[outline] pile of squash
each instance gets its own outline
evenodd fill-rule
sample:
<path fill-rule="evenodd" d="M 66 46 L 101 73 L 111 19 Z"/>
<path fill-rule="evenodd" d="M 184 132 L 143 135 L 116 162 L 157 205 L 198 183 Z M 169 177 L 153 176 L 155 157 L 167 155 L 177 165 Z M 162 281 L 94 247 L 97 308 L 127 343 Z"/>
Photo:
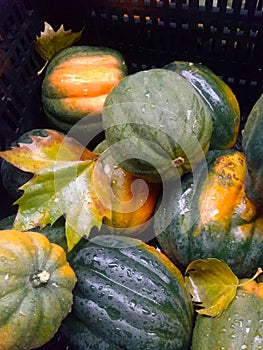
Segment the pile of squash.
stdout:
<path fill-rule="evenodd" d="M 104 223 L 109 229 L 106 234 L 98 232 L 89 239 L 83 238 L 71 251 L 67 251 L 63 218 L 52 226 L 25 232 L 12 229 L 14 215 L 0 221 L 0 350 L 32 350 L 48 343 L 63 327 L 72 350 L 106 349 L 157 350 L 263 349 L 263 287 L 261 279 L 242 285 L 228 308 L 218 318 L 196 314 L 192 299 L 185 285 L 184 274 L 188 265 L 198 259 L 216 258 L 225 261 L 240 280 L 251 279 L 258 267 L 263 267 L 263 97 L 256 102 L 242 131 L 242 149 L 237 149 L 237 139 L 240 132 L 240 111 L 237 99 L 227 84 L 204 65 L 178 61 L 170 62 L 164 67 L 129 74 L 124 59 L 120 53 L 108 48 L 73 46 L 58 53 L 48 65 L 42 86 L 42 100 L 47 126 L 66 135 L 73 129 L 84 141 L 99 134 L 103 136 L 92 151 L 99 154 L 107 147 L 112 151 L 103 162 L 111 177 L 112 190 L 115 197 L 111 220 L 105 218 Z M 15 201 L 21 194 L 18 188 L 32 176 L 3 160 L 1 170 L 3 184 Z M 145 201 L 137 210 L 123 211 L 126 201 L 131 201 L 135 194 Z M 29 131 L 21 136 L 24 143 L 34 134 L 45 136 L 41 129 Z M 136 186 L 136 193 L 131 189 L 134 181 L 141 181 L 142 186 Z M 145 200 L 145 183 L 147 191 Z"/>

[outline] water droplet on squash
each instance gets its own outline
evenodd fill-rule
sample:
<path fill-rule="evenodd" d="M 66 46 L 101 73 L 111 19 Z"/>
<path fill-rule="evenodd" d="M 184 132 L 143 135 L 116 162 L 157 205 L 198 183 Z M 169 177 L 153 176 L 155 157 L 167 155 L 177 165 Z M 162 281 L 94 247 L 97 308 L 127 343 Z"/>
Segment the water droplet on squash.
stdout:
<path fill-rule="evenodd" d="M 108 262 L 108 267 L 111 268 L 115 268 L 116 267 L 117 268 L 118 267 L 118 263 L 114 262 L 110 262 L 109 264 Z"/>
<path fill-rule="evenodd" d="M 132 270 L 131 269 L 127 269 L 127 275 L 128 277 L 132 277 Z"/>
<path fill-rule="evenodd" d="M 143 307 L 142 311 L 144 314 L 149 315 L 150 313 L 150 311 L 144 308 Z"/>
<path fill-rule="evenodd" d="M 137 279 L 138 281 L 142 281 L 143 279 L 143 275 L 139 275 L 138 277 L 137 275 Z"/>

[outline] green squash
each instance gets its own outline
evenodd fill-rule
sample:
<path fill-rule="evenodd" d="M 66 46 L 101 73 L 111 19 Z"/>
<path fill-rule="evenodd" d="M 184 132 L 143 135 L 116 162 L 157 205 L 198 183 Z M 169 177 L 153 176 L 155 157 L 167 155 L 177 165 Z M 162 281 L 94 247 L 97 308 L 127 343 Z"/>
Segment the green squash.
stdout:
<path fill-rule="evenodd" d="M 253 107 L 246 121 L 242 135 L 242 148 L 244 153 L 246 157 L 247 169 L 245 180 L 245 190 L 249 198 L 254 201 L 257 206 L 263 206 L 263 94 L 257 101 Z"/>
<path fill-rule="evenodd" d="M 192 350 L 215 350 L 219 349 L 232 350 L 259 350 L 263 348 L 263 329 L 262 325 L 263 315 L 263 298 L 253 291 L 247 291 L 242 288 L 238 288 L 237 293 L 235 298 L 224 312 L 218 317 L 210 317 L 199 314 L 196 319 L 193 333 Z M 260 287 L 262 294 L 263 288 L 263 283 Z"/>
<path fill-rule="evenodd" d="M 170 70 L 177 72 L 182 75 L 185 79 L 191 83 L 204 99 L 212 112 L 213 130 L 210 142 L 210 149 L 228 149 L 234 147 L 237 140 L 240 122 L 240 108 L 236 97 L 230 87 L 210 69 L 206 66 L 200 63 L 195 63 L 180 61 L 175 61 L 166 65 L 164 68 Z"/>
<path fill-rule="evenodd" d="M 70 261 L 78 280 L 74 293 L 74 298 L 72 310 L 73 318 L 66 322 L 70 337 L 70 343 L 74 345 L 73 349 L 101 349 L 152 350 L 186 350 L 190 348 L 193 323 L 193 307 L 189 295 L 184 286 L 184 281 L 180 272 L 170 261 L 166 256 L 154 248 L 139 240 L 127 237 L 100 235 L 90 241 L 82 240 L 79 245 L 74 248 L 71 254 Z M 73 322 L 75 317 L 79 322 Z"/>
<path fill-rule="evenodd" d="M 41 346 L 51 340 L 61 325 L 62 321 L 70 312 L 73 300 L 73 296 L 72 292 L 76 282 L 76 277 L 74 272 L 67 261 L 65 251 L 58 245 L 52 243 L 43 235 L 37 232 L 22 232 L 15 230 L 1 230 L 0 235 L 0 327 L 0 349 L 5 350 L 24 350 L 33 349 Z"/>
<path fill-rule="evenodd" d="M 211 111 L 194 87 L 179 74 L 166 69 L 155 68 L 145 71 L 141 71 L 123 78 L 121 82 L 111 90 L 106 99 L 102 114 L 103 126 L 105 130 L 105 137 L 113 155 L 126 171 L 152 181 L 159 181 L 177 177 L 192 170 L 204 157 L 209 148 L 212 129 L 212 122 Z"/>
<path fill-rule="evenodd" d="M 253 202 L 247 198 L 244 189 L 244 181 L 246 170 L 246 164 L 244 154 L 235 150 L 218 150 L 208 152 L 206 159 L 196 170 L 193 174 L 186 175 L 179 181 L 170 184 L 170 192 L 163 198 L 158 210 L 154 216 L 154 228 L 156 237 L 163 251 L 175 264 L 183 269 L 193 260 L 210 258 L 212 257 L 224 260 L 239 278 L 249 276 L 263 263 L 263 216 L 257 210 Z"/>
<path fill-rule="evenodd" d="M 91 46 L 72 46 L 61 51 L 52 59 L 47 68 L 43 82 L 41 95 L 43 108 L 51 127 L 53 127 L 64 132 L 68 132 L 73 126 L 81 120 L 83 120 L 75 130 L 75 133 L 80 133 L 89 132 L 95 134 L 102 131 L 101 118 L 101 113 L 103 104 L 108 93 L 127 73 L 127 69 L 125 61 L 120 52 L 110 48 Z"/>

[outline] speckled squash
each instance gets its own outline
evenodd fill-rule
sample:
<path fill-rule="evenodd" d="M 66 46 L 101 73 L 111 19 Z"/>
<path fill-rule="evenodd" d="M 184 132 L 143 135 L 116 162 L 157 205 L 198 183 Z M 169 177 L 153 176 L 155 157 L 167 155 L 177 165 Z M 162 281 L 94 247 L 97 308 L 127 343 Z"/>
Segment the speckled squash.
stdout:
<path fill-rule="evenodd" d="M 65 252 L 60 246 L 53 244 L 42 234 L 35 232 L 22 232 L 14 230 L 1 230 L 0 236 L 0 350 L 25 350 L 37 348 L 46 343 L 54 336 L 60 326 L 62 321 L 67 315 L 71 309 L 73 298 L 72 291 L 76 282 L 76 277 L 74 272 L 67 261 Z"/>
<path fill-rule="evenodd" d="M 160 205 L 159 210 L 154 216 L 154 225 L 156 237 L 163 250 L 174 263 L 184 268 L 193 260 L 212 257 L 224 260 L 239 278 L 249 276 L 263 263 L 263 217 L 254 204 L 246 195 L 244 189 L 244 181 L 246 170 L 245 157 L 243 153 L 233 150 L 208 151 L 206 159 L 194 173 L 182 178 L 182 182 L 172 183 L 170 192 Z"/>
<path fill-rule="evenodd" d="M 119 83 L 123 76 L 127 75 L 127 69 L 125 61 L 120 52 L 110 48 L 91 46 L 72 46 L 61 51 L 52 59 L 47 68 L 42 85 L 42 102 L 44 111 L 50 123 L 50 125 L 59 130 L 66 132 L 70 130 L 74 124 L 84 117 L 88 116 L 86 123 L 81 123 L 81 128 L 85 128 L 88 131 L 101 131 L 101 113 L 104 102 L 107 95 L 110 90 Z"/>
<path fill-rule="evenodd" d="M 193 323 L 193 310 L 191 301 L 184 285 L 184 281 L 180 272 L 165 255 L 140 240 L 128 237 L 100 235 L 91 241 L 82 241 L 72 253 L 70 260 L 78 279 L 74 294 L 74 299 L 72 313 L 74 318 L 70 318 L 66 323 L 69 330 L 70 340 L 74 350 L 91 349 L 102 349 L 151 350 L 161 349 L 166 350 L 185 350 L 190 348 Z M 78 321 L 73 323 L 75 317 Z"/>
<path fill-rule="evenodd" d="M 224 349 L 229 350 L 259 350 L 263 348 L 263 329 L 262 325 L 263 315 L 263 284 L 255 282 L 243 288 L 239 287 L 237 290 L 237 295 L 226 310 L 218 317 L 210 317 L 202 315 L 197 316 L 193 333 L 192 350 Z"/>
<path fill-rule="evenodd" d="M 240 122 L 240 109 L 238 101 L 231 88 L 218 76 L 204 64 L 181 61 L 173 61 L 165 66 L 164 68 L 174 71 L 179 72 L 185 79 L 191 83 L 206 102 L 212 112 L 213 128 L 210 144 L 210 149 L 228 149 L 234 147 L 237 140 Z"/>

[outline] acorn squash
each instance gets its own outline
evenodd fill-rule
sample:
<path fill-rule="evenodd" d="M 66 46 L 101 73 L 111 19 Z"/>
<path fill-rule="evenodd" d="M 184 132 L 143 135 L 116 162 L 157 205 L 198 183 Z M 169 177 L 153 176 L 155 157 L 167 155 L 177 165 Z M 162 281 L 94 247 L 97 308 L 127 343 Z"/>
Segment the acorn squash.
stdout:
<path fill-rule="evenodd" d="M 43 235 L 37 232 L 22 232 L 14 230 L 1 230 L 0 235 L 0 338 L 0 350 L 25 350 L 37 348 L 48 342 L 55 334 L 66 316 L 70 312 L 73 299 L 72 291 L 76 282 L 76 277 L 74 272 L 67 261 L 65 252 L 60 246 L 53 244 Z"/>
<path fill-rule="evenodd" d="M 246 170 L 246 165 L 244 153 L 235 150 L 219 150 L 208 152 L 206 159 L 196 170 L 193 174 L 186 175 L 181 180 L 170 185 L 170 192 L 162 201 L 157 212 L 154 216 L 154 226 L 156 238 L 164 252 L 172 261 L 183 269 L 193 260 L 209 258 L 216 258 L 224 260 L 239 278 L 250 276 L 257 268 L 263 264 L 263 215 L 257 209 L 255 205 L 246 195 L 244 189 L 244 181 Z"/>
<path fill-rule="evenodd" d="M 79 131 L 84 127 L 86 132 L 97 132 L 102 131 L 101 122 L 101 113 L 103 104 L 108 93 L 127 73 L 127 69 L 125 61 L 120 52 L 110 48 L 91 46 L 72 46 L 61 51 L 52 59 L 47 68 L 44 79 L 42 83 L 42 103 L 45 114 L 51 126 L 66 133 L 81 119 L 85 117 L 85 123 L 81 123 L 81 127 Z"/>
<path fill-rule="evenodd" d="M 70 337 L 70 343 L 74 345 L 73 349 L 97 349 L 101 347 L 105 349 L 148 350 L 162 349 L 185 350 L 190 347 L 193 323 L 193 305 L 185 288 L 183 278 L 180 272 L 170 261 L 166 256 L 152 247 L 141 241 L 130 237 L 99 235 L 90 241 L 82 240 L 72 251 L 70 261 L 78 279 L 74 293 L 72 313 L 65 322 L 68 328 Z"/>
<path fill-rule="evenodd" d="M 146 178 L 150 181 L 160 181 L 180 176 L 184 173 L 191 171 L 204 157 L 209 148 L 212 129 L 212 122 L 211 111 L 206 103 L 192 85 L 178 73 L 165 69 L 154 68 L 146 71 L 141 71 L 123 78 L 121 82 L 111 90 L 106 99 L 102 113 L 103 126 L 105 130 L 105 137 L 110 148 L 114 146 L 112 153 L 125 170 L 142 178 Z"/>

